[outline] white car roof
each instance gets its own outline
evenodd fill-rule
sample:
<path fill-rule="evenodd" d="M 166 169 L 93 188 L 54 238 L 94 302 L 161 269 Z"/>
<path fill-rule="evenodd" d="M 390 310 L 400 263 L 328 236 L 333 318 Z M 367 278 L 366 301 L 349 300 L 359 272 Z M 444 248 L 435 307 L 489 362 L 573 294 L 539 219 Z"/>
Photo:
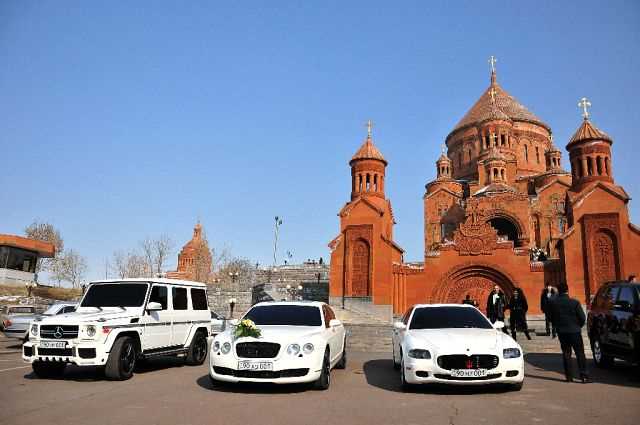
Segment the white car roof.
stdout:
<path fill-rule="evenodd" d="M 289 305 L 310 306 L 321 307 L 327 303 L 316 301 L 267 301 L 265 302 L 261 302 L 254 305 L 255 306 L 282 305 Z"/>
<path fill-rule="evenodd" d="M 88 284 L 105 283 L 129 283 L 134 282 L 155 283 L 159 283 L 172 285 L 185 286 L 189 286 L 206 287 L 206 283 L 192 281 L 175 279 L 159 278 L 125 278 L 123 279 L 112 279 L 92 281 Z"/>
<path fill-rule="evenodd" d="M 442 307 L 451 307 L 470 308 L 477 308 L 469 304 L 447 303 L 440 303 L 438 304 L 417 304 L 412 307 L 417 308 L 421 308 Z"/>

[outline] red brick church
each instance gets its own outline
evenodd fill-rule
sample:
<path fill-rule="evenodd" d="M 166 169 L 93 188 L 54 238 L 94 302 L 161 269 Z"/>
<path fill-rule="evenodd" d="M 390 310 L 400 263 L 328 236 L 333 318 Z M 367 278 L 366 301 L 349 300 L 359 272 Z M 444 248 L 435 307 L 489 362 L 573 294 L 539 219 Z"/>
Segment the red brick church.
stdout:
<path fill-rule="evenodd" d="M 568 283 L 571 294 L 586 302 L 604 282 L 640 273 L 640 229 L 629 222 L 628 203 L 630 198 L 621 186 L 615 184 L 611 156 L 612 138 L 591 123 L 586 98 L 580 102 L 584 118 L 566 147 L 569 154 L 571 173 L 562 168 L 560 151 L 554 144 L 551 128 L 498 85 L 493 59 L 490 85 L 445 139 L 443 153 L 436 162 L 436 179 L 427 183 L 424 198 L 424 262 L 407 264 L 403 260 L 403 250 L 393 239 L 394 216 L 390 201 L 385 195 L 387 161 L 373 143 L 370 125 L 366 140 L 351 159 L 351 199 L 340 211 L 340 233 L 331 243 L 330 297 L 335 303 L 344 297 L 365 297 L 375 304 L 392 305 L 395 313 L 401 313 L 412 304 L 427 302 L 461 302 L 468 293 L 483 307 L 490 290 L 497 283 L 509 297 L 515 287 L 521 287 L 529 299 L 531 313 L 539 313 L 538 298 L 545 284 Z"/>

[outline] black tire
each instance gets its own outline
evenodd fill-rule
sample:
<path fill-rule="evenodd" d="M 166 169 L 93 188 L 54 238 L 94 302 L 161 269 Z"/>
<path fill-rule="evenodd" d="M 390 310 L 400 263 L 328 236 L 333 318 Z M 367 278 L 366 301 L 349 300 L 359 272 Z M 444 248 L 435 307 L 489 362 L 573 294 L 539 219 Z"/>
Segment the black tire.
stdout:
<path fill-rule="evenodd" d="M 66 363 L 60 362 L 51 362 L 35 361 L 32 365 L 33 373 L 40 378 L 58 378 L 62 376 L 66 368 Z"/>
<path fill-rule="evenodd" d="M 203 364 L 207 356 L 208 346 L 207 337 L 205 332 L 198 330 L 194 336 L 189 347 L 185 362 L 188 365 L 194 366 Z"/>
<path fill-rule="evenodd" d="M 594 335 L 594 336 L 591 340 L 591 345 L 594 363 L 600 368 L 606 368 L 612 365 L 613 361 L 613 357 L 606 355 L 603 349 L 602 344 L 598 335 Z"/>
<path fill-rule="evenodd" d="M 509 389 L 512 391 L 520 391 L 523 387 L 524 381 L 514 384 L 510 384 L 509 386 Z"/>
<path fill-rule="evenodd" d="M 126 337 L 120 337 L 115 341 L 109 354 L 105 368 L 105 376 L 111 380 L 126 380 L 132 377 L 135 367 L 138 354 L 135 341 L 132 337 L 124 336 Z"/>
<path fill-rule="evenodd" d="M 394 369 L 399 371 L 401 367 L 401 364 L 395 360 L 395 344 L 392 349 L 393 350 L 392 354 L 393 358 L 392 356 L 393 367 Z"/>
<path fill-rule="evenodd" d="M 321 374 L 319 378 L 315 381 L 314 385 L 314 389 L 322 391 L 329 389 L 331 381 L 330 372 L 330 357 L 329 350 L 327 347 L 324 357 L 323 361 Z"/>
<path fill-rule="evenodd" d="M 335 366 L 336 369 L 346 369 L 347 363 L 347 352 L 346 339 L 344 342 L 342 356 L 340 360 Z"/>

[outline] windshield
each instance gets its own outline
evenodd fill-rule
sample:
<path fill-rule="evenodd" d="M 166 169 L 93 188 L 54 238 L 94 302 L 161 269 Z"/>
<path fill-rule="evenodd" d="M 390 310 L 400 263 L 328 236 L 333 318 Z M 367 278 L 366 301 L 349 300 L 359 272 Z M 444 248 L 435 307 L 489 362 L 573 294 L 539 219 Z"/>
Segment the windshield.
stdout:
<path fill-rule="evenodd" d="M 322 326 L 322 321 L 319 307 L 312 306 L 290 305 L 266 305 L 264 306 L 257 306 L 253 308 L 243 318 L 252 320 L 257 325 L 278 325 L 301 326 Z"/>
<path fill-rule="evenodd" d="M 491 323 L 475 308 L 449 306 L 445 307 L 431 307 L 417 308 L 414 313 L 410 325 L 409 329 L 429 329 L 452 328 L 469 328 L 492 329 Z"/>
<path fill-rule="evenodd" d="M 148 283 L 115 283 L 113 284 L 92 284 L 87 291 L 81 304 L 81 307 L 141 307 L 144 303 L 148 287 Z"/>
<path fill-rule="evenodd" d="M 10 314 L 30 314 L 35 313 L 35 308 L 33 307 L 11 307 L 8 312 Z"/>

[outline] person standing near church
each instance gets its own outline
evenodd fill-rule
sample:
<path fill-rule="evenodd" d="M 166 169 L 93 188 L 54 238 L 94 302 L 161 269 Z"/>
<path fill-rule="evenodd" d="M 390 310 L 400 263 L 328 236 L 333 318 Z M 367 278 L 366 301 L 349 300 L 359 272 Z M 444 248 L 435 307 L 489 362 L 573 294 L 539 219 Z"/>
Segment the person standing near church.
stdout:
<path fill-rule="evenodd" d="M 558 287 L 559 295 L 549 303 L 548 309 L 552 323 L 556 328 L 562 351 L 565 376 L 567 382 L 573 382 L 573 370 L 571 358 L 573 349 L 577 360 L 580 376 L 582 383 L 586 383 L 590 382 L 586 367 L 586 359 L 584 351 L 584 345 L 581 330 L 585 324 L 586 320 L 585 314 L 579 301 L 568 296 L 568 287 L 566 283 L 561 283 Z"/>
<path fill-rule="evenodd" d="M 545 322 L 546 334 L 548 337 L 551 333 L 552 338 L 555 338 L 556 334 L 555 326 L 554 326 L 550 319 L 550 316 L 547 311 L 548 306 L 551 300 L 552 300 L 557 296 L 556 292 L 554 288 L 551 284 L 547 284 L 543 290 L 540 299 L 540 307 L 545 316 Z"/>
<path fill-rule="evenodd" d="M 487 301 L 487 315 L 492 324 L 496 322 L 496 321 L 500 321 L 504 322 L 504 312 L 506 305 L 506 301 L 503 293 L 498 285 L 495 285 L 494 288 L 489 295 Z M 506 333 L 506 328 L 503 327 L 503 331 Z"/>
<path fill-rule="evenodd" d="M 516 341 L 516 331 L 518 330 L 523 331 L 528 339 L 531 340 L 526 319 L 526 314 L 528 310 L 528 304 L 524 294 L 520 288 L 515 288 L 511 299 L 509 302 L 507 307 L 510 311 L 510 317 L 509 321 L 512 338 Z"/>

